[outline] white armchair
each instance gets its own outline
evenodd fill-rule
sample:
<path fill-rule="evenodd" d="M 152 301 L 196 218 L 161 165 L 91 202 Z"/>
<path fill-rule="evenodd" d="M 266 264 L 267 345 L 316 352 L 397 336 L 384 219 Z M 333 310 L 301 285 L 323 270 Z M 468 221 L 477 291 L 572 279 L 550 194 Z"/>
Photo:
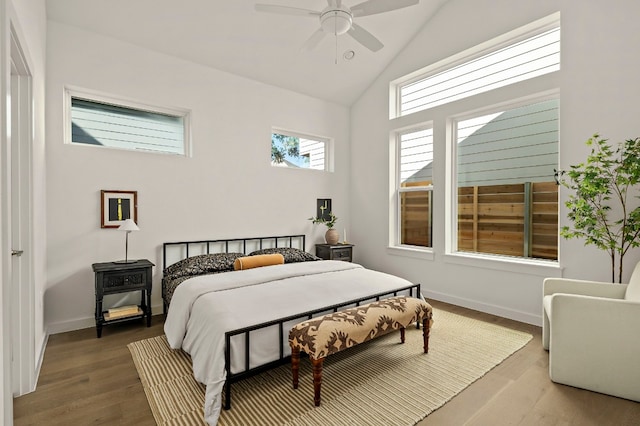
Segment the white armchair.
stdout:
<path fill-rule="evenodd" d="M 633 271 L 629 284 L 616 284 L 559 278 L 546 278 L 543 284 L 543 347 L 549 351 L 549 373 L 552 381 L 640 402 L 640 262 Z"/>

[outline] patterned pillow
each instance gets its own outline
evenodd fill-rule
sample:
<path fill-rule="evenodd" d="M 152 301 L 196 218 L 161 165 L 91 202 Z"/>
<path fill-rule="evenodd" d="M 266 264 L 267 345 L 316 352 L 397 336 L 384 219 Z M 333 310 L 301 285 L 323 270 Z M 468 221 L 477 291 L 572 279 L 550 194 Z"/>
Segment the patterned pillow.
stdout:
<path fill-rule="evenodd" d="M 164 277 L 168 279 L 173 279 L 186 276 L 191 276 L 219 272 L 232 271 L 234 267 L 234 262 L 236 258 L 246 256 L 241 253 L 215 253 L 209 254 L 199 255 L 184 259 L 171 265 L 164 270 Z"/>
<path fill-rule="evenodd" d="M 282 254 L 284 258 L 284 263 L 291 263 L 322 260 L 322 259 L 312 254 L 296 248 L 286 248 L 270 248 L 258 250 L 251 253 L 248 255 L 250 256 L 266 254 Z"/>

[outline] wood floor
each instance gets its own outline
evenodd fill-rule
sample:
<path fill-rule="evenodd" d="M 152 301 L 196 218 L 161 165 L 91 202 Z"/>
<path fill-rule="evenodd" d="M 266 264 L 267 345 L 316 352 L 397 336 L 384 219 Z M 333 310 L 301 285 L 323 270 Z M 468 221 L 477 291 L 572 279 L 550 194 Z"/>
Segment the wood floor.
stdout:
<path fill-rule="evenodd" d="M 163 316 L 155 316 L 149 329 L 140 323 L 106 326 L 101 339 L 96 339 L 95 328 L 54 335 L 49 338 L 36 391 L 14 400 L 14 425 L 156 425 L 126 345 L 131 342 L 162 334 Z M 432 301 L 434 307 L 531 333 L 535 338 L 523 348 L 422 421 L 418 426 L 451 425 L 581 425 L 640 425 L 640 403 L 612 397 L 553 383 L 548 378 L 548 354 L 542 349 L 540 328 L 438 302 Z"/>

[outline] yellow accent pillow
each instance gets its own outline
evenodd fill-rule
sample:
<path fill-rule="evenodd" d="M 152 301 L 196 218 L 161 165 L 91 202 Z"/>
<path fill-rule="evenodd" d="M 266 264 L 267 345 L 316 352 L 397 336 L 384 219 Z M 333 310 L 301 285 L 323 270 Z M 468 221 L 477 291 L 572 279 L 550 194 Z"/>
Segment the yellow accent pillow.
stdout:
<path fill-rule="evenodd" d="M 242 257 L 236 258 L 234 262 L 234 270 L 243 270 L 266 266 L 281 264 L 284 264 L 284 256 L 281 254 L 266 254 L 262 255 L 258 255 Z"/>

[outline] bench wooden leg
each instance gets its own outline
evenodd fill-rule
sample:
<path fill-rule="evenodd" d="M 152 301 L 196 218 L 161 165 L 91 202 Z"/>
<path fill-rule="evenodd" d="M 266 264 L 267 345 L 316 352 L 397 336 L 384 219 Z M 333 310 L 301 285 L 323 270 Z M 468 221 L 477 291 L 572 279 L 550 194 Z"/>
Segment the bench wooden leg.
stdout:
<path fill-rule="evenodd" d="M 299 383 L 299 373 L 300 351 L 300 347 L 291 347 L 291 361 L 293 380 L 293 388 L 297 390 Z"/>
<path fill-rule="evenodd" d="M 428 353 L 429 347 L 429 339 L 430 331 L 429 320 L 424 318 L 423 323 L 423 333 L 424 353 Z"/>
<path fill-rule="evenodd" d="M 322 367 L 324 359 L 325 358 L 321 358 L 317 360 L 311 358 L 313 375 L 314 395 L 314 404 L 316 407 L 320 406 L 321 385 L 322 381 Z"/>
<path fill-rule="evenodd" d="M 401 327 L 400 329 L 401 343 L 404 344 L 405 342 L 405 327 Z"/>

